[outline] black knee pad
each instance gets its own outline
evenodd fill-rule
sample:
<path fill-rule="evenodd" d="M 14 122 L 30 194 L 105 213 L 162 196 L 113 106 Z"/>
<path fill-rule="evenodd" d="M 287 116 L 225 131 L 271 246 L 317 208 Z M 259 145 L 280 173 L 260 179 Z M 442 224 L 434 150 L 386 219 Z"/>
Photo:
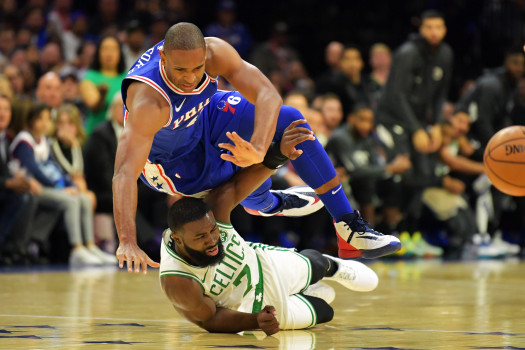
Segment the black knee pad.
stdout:
<path fill-rule="evenodd" d="M 317 324 L 325 323 L 331 321 L 334 316 L 334 310 L 327 302 L 320 298 L 315 297 L 306 295 L 301 295 L 305 298 L 310 302 L 314 309 L 316 313 L 317 317 Z"/>

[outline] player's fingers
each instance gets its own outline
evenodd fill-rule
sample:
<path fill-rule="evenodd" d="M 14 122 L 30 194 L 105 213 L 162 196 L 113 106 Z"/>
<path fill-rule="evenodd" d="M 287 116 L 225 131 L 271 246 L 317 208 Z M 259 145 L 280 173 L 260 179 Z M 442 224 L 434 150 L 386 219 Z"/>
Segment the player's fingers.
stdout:
<path fill-rule="evenodd" d="M 140 272 L 140 268 L 141 260 L 139 257 L 134 257 L 133 262 L 134 271 L 135 273 L 139 273 Z"/>
<path fill-rule="evenodd" d="M 133 261 L 132 257 L 128 254 L 126 254 L 125 261 L 126 261 L 127 269 L 129 273 L 133 272 Z"/>
<path fill-rule="evenodd" d="M 302 156 L 303 151 L 301 150 L 295 150 L 290 154 L 289 159 L 294 160 L 296 160 L 301 154 Z"/>
<path fill-rule="evenodd" d="M 286 131 L 287 134 L 295 134 L 300 133 L 309 134 L 313 134 L 313 133 L 310 129 L 302 127 L 296 127 L 296 128 Z"/>
<path fill-rule="evenodd" d="M 235 144 L 241 146 L 245 147 L 249 147 L 250 143 L 242 138 L 242 137 L 235 132 L 232 132 L 231 135 L 231 140 L 235 142 Z"/>
<path fill-rule="evenodd" d="M 300 119 L 298 120 L 297 120 L 291 123 L 285 130 L 293 129 L 294 128 L 298 125 L 305 123 L 306 123 L 306 120 L 304 119 Z"/>
<path fill-rule="evenodd" d="M 291 143 L 291 145 L 295 146 L 307 140 L 315 140 L 315 137 L 312 135 L 308 134 L 304 134 L 302 135 L 297 135 L 293 140 Z"/>
<path fill-rule="evenodd" d="M 228 161 L 236 165 L 240 166 L 235 157 L 231 155 L 227 154 L 221 154 L 221 159 Z"/>
<path fill-rule="evenodd" d="M 234 151 L 236 147 L 234 145 L 227 143 L 221 143 L 217 145 L 222 148 L 232 152 Z"/>
<path fill-rule="evenodd" d="M 119 264 L 119 268 L 123 268 L 125 259 L 124 258 L 123 256 L 119 254 L 120 255 L 117 255 L 118 260 Z"/>
<path fill-rule="evenodd" d="M 147 257 L 147 264 L 152 267 L 156 268 L 160 267 L 160 264 L 152 260 L 151 258 Z"/>
<path fill-rule="evenodd" d="M 145 276 L 147 273 L 148 264 L 147 261 L 141 261 L 142 268 L 142 272 Z M 139 268 L 140 270 L 140 265 Z"/>
<path fill-rule="evenodd" d="M 266 312 L 270 313 L 275 316 L 276 314 L 277 316 L 277 312 L 274 306 L 270 305 L 266 305 L 268 306 L 264 306 L 266 307 L 264 308 Z"/>

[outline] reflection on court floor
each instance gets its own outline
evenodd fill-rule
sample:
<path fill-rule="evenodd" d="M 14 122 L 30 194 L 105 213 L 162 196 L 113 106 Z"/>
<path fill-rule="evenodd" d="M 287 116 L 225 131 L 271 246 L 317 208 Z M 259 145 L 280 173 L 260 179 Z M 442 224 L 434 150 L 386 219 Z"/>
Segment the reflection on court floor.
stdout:
<path fill-rule="evenodd" d="M 371 293 L 353 293 L 333 283 L 337 296 L 333 304 L 336 313 L 333 322 L 306 330 L 281 332 L 268 338 L 260 331 L 251 331 L 240 334 L 209 334 L 178 316 L 161 291 L 156 270 L 151 270 L 147 276 L 131 275 L 114 269 L 48 272 L 27 271 L 0 273 L 0 349 L 133 349 L 398 349 L 525 349 L 525 263 L 517 261 L 481 261 L 466 263 L 444 263 L 439 261 L 389 262 L 379 261 L 370 265 L 380 276 L 379 287 Z"/>

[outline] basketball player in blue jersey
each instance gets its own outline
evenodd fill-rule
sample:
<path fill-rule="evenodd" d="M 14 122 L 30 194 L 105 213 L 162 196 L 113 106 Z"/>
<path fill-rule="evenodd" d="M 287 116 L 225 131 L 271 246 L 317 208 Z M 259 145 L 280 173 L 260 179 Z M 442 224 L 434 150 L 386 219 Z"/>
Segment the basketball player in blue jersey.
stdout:
<path fill-rule="evenodd" d="M 230 179 L 240 168 L 261 162 L 272 140 L 279 141 L 289 123 L 304 118 L 296 109 L 282 105 L 282 100 L 268 79 L 256 68 L 243 60 L 229 44 L 218 38 L 204 38 L 198 27 L 189 23 L 178 23 L 168 30 L 164 40 L 145 52 L 130 70 L 122 85 L 125 125 L 117 151 L 113 184 L 115 221 L 120 242 L 117 254 L 122 268 L 124 260 L 130 272 L 147 271 L 147 265 L 159 267 L 137 246 L 135 220 L 137 201 L 136 181 L 139 177 L 152 188 L 174 195 L 189 196 L 205 196 L 208 191 Z M 270 179 L 240 203 L 246 208 L 261 215 L 304 215 L 319 208 L 319 197 L 333 218 L 338 236 L 339 255 L 346 258 L 355 257 L 374 258 L 400 250 L 400 242 L 396 237 L 384 235 L 369 228 L 358 213 L 354 213 L 343 191 L 331 162 L 321 145 L 316 140 L 302 143 L 299 147 L 304 155 L 292 162 L 299 176 L 315 191 L 316 196 L 307 190 L 295 189 L 279 192 L 270 192 Z M 225 77 L 238 91 L 233 92 L 217 91 L 217 76 Z M 243 144 L 241 150 L 232 140 L 250 140 Z"/>

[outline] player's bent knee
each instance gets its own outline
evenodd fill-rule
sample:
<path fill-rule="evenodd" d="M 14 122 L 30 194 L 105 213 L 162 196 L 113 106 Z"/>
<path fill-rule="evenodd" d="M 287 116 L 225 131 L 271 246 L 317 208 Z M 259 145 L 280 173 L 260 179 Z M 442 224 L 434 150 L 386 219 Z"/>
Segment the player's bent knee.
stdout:
<path fill-rule="evenodd" d="M 316 313 L 317 317 L 317 324 L 325 323 L 331 321 L 334 316 L 334 311 L 332 307 L 324 300 L 320 298 L 315 297 L 306 295 L 302 295 L 310 302 Z"/>
<path fill-rule="evenodd" d="M 298 253 L 306 257 L 310 260 L 312 273 L 311 278 L 310 284 L 313 284 L 325 277 L 327 269 L 326 262 L 327 258 L 317 251 L 312 249 L 305 249 Z"/>

